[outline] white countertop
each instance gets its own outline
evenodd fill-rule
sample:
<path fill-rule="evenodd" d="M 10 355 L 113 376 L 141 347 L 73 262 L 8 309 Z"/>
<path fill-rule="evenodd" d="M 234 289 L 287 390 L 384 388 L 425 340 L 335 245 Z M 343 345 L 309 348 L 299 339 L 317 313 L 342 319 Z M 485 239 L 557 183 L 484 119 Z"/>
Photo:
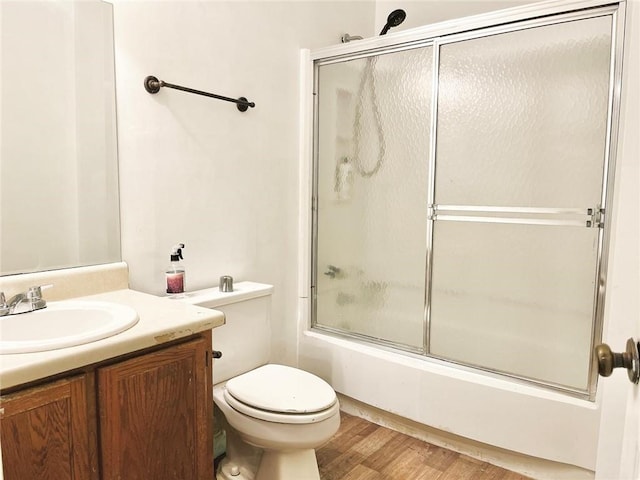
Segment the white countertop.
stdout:
<path fill-rule="evenodd" d="M 139 316 L 139 322 L 126 331 L 104 339 L 77 346 L 42 352 L 18 354 L 0 355 L 0 388 L 4 389 L 67 371 L 188 336 L 223 325 L 225 316 L 219 311 L 190 305 L 186 303 L 125 289 L 76 298 L 87 302 L 92 300 L 117 303 L 130 306 L 136 310 Z"/>

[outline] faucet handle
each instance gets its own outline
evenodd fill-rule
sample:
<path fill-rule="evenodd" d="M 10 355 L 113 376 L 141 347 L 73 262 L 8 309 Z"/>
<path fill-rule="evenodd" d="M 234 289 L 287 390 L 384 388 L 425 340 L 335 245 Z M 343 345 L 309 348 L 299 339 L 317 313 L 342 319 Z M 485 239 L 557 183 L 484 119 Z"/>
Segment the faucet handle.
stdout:
<path fill-rule="evenodd" d="M 42 297 L 42 290 L 48 288 L 52 287 L 52 283 L 47 285 L 37 286 L 30 287 L 26 294 L 26 296 L 31 305 L 32 310 L 42 309 L 46 307 L 46 301 Z"/>
<path fill-rule="evenodd" d="M 49 288 L 53 286 L 52 284 L 48 284 L 46 285 L 34 286 L 30 287 L 27 293 L 27 298 L 30 300 L 40 300 L 42 297 L 42 290 Z"/>
<path fill-rule="evenodd" d="M 9 306 L 7 305 L 5 296 L 4 292 L 0 292 L 0 316 L 4 316 L 8 315 L 9 311 Z"/>

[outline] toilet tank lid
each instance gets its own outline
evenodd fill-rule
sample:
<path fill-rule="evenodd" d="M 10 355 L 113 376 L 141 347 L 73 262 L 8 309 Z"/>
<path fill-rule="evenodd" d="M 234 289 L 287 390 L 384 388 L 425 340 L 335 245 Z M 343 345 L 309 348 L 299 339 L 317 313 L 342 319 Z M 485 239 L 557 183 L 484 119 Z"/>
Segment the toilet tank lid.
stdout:
<path fill-rule="evenodd" d="M 185 295 L 181 300 L 191 304 L 208 308 L 212 308 L 260 297 L 272 294 L 274 287 L 271 285 L 247 281 L 234 283 L 234 290 L 231 292 L 221 292 L 218 287 L 209 288 L 185 293 Z"/>

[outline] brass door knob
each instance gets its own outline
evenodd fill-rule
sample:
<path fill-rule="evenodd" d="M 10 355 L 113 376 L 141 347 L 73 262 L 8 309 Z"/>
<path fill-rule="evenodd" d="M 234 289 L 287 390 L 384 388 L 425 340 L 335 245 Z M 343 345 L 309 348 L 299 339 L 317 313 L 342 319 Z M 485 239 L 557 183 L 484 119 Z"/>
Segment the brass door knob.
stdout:
<path fill-rule="evenodd" d="M 640 346 L 632 337 L 627 340 L 626 351 L 622 353 L 618 353 L 612 352 L 611 348 L 606 344 L 601 344 L 595 347 L 595 354 L 598 364 L 598 373 L 602 376 L 607 377 L 611 375 L 613 369 L 622 367 L 627 369 L 629 379 L 632 383 L 637 384 L 640 378 Z"/>

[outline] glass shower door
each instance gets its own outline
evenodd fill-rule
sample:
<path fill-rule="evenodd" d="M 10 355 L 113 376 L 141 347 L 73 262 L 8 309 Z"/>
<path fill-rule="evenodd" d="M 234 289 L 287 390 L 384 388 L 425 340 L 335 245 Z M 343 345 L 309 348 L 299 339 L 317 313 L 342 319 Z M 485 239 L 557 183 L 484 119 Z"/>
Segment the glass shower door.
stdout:
<path fill-rule="evenodd" d="M 598 269 L 607 164 L 612 31 L 612 16 L 602 16 L 471 38 L 452 39 L 440 47 L 435 188 L 433 203 L 433 230 L 428 349 L 431 356 L 583 392 L 589 391 L 591 347 L 595 331 Z"/>
<path fill-rule="evenodd" d="M 353 59 L 319 63 L 316 67 L 316 170 L 315 271 L 314 327 L 337 331 L 402 346 L 407 349 L 424 352 L 425 330 L 425 281 L 428 168 L 431 123 L 433 54 L 430 45 Z"/>
<path fill-rule="evenodd" d="M 315 61 L 315 104 L 312 293 L 312 327 L 479 369 L 515 377 L 587 397 L 596 392 L 591 363 L 592 344 L 601 331 L 605 279 L 603 274 L 609 174 L 610 142 L 617 94 L 613 85 L 618 72 L 612 53 L 617 51 L 614 39 L 615 10 L 604 8 L 499 25 L 358 53 Z"/>

